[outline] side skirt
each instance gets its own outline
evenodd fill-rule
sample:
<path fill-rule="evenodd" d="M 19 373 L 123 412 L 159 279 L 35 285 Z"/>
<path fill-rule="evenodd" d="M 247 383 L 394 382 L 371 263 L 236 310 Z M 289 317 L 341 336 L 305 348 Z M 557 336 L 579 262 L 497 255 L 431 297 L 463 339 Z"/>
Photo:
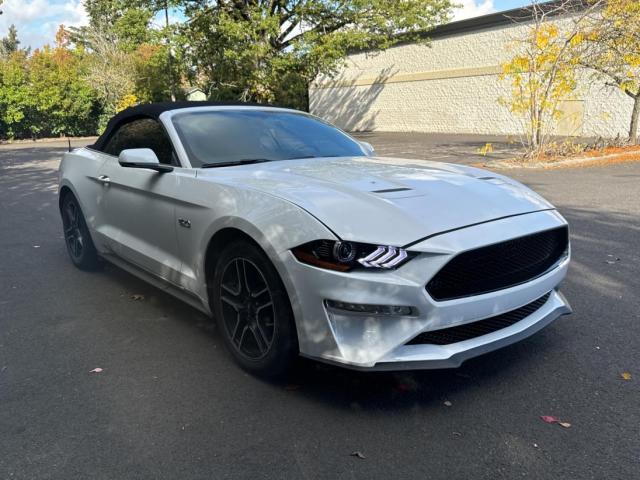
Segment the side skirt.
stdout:
<path fill-rule="evenodd" d="M 108 254 L 102 253 L 100 256 L 105 260 L 150 284 L 159 289 L 170 294 L 180 300 L 212 318 L 212 314 L 207 306 L 205 306 L 200 298 L 194 294 L 137 266 L 120 258 L 113 254 Z"/>

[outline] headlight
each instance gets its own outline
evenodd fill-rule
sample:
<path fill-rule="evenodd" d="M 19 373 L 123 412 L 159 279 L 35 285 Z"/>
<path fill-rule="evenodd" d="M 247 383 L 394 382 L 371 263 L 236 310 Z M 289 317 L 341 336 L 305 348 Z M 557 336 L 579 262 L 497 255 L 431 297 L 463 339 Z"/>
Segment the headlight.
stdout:
<path fill-rule="evenodd" d="M 342 271 L 347 271 L 357 268 L 390 269 L 397 268 L 415 255 L 399 247 L 389 246 L 382 246 L 344 241 L 316 240 L 292 249 L 293 255 L 301 262 L 327 269 Z"/>

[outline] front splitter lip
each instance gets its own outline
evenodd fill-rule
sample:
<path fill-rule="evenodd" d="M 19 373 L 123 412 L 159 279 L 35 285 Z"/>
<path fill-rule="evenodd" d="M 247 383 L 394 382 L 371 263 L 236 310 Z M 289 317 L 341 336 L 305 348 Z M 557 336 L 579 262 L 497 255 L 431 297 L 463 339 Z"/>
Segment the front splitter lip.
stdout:
<path fill-rule="evenodd" d="M 540 309 L 528 317 L 510 326 L 492 333 L 461 342 L 444 346 L 428 345 L 402 345 L 372 365 L 365 365 L 352 363 L 326 357 L 321 358 L 309 356 L 315 360 L 354 370 L 367 371 L 398 371 L 459 368 L 464 361 L 507 346 L 529 337 L 542 329 L 561 316 L 571 314 L 572 310 L 564 295 L 555 289 L 549 299 Z"/>

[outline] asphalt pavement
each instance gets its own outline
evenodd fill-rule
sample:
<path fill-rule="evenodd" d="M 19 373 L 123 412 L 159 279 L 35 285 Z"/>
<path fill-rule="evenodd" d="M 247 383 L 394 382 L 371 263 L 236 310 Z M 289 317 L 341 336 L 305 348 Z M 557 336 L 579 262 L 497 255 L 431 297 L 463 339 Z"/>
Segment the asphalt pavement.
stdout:
<path fill-rule="evenodd" d="M 74 269 L 65 250 L 57 205 L 57 167 L 64 143 L 0 147 L 0 475 L 0 479 L 410 479 L 640 479 L 640 163 L 573 170 L 508 172 L 553 201 L 570 222 L 573 262 L 562 289 L 575 311 L 527 340 L 465 363 L 460 369 L 401 373 L 359 373 L 305 361 L 288 383 L 268 383 L 247 375 L 232 362 L 211 319 L 113 266 L 94 274 Z M 415 145 L 415 155 L 435 158 L 446 149 L 460 162 L 474 154 L 477 144 L 432 136 Z M 403 152 L 402 135 L 393 142 L 372 142 L 381 154 Z M 556 416 L 570 428 L 541 421 L 541 415 Z"/>

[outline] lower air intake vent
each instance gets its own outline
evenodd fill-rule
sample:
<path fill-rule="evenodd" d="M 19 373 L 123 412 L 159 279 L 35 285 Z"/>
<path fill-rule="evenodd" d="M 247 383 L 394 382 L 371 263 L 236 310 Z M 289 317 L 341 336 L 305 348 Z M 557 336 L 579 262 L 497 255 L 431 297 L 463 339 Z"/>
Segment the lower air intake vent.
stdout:
<path fill-rule="evenodd" d="M 514 286 L 531 280 L 545 273 L 561 259 L 568 247 L 568 228 L 562 227 L 521 237 L 461 253 L 448 262 L 427 284 L 426 289 L 433 299 L 438 301 L 447 300 L 486 293 Z"/>
<path fill-rule="evenodd" d="M 522 307 L 503 314 L 482 320 L 454 327 L 426 332 L 420 334 L 407 343 L 407 345 L 427 344 L 440 345 L 447 345 L 471 339 L 494 332 L 512 325 L 524 319 L 536 311 L 546 303 L 549 298 L 551 291 L 542 297 Z"/>

